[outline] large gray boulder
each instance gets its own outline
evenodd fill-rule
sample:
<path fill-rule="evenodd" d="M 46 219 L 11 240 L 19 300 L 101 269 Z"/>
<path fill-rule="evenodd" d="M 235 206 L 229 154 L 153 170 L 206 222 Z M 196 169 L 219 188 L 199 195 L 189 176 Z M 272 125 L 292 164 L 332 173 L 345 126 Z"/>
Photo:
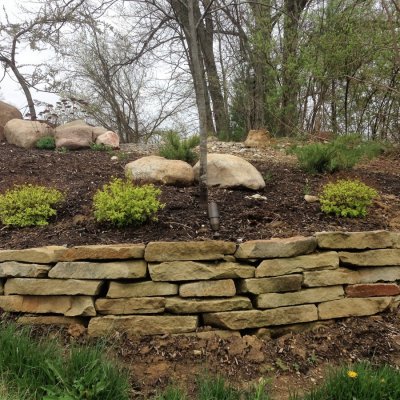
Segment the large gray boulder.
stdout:
<path fill-rule="evenodd" d="M 12 119 L 5 124 L 4 131 L 5 137 L 8 143 L 13 144 L 19 147 L 28 148 L 33 148 L 38 140 L 42 137 L 49 136 L 53 136 L 54 132 L 53 128 L 46 124 L 41 122 L 24 120 L 16 119 Z"/>
<path fill-rule="evenodd" d="M 125 174 L 133 183 L 151 183 L 167 185 L 188 186 L 193 184 L 194 178 L 193 168 L 186 162 L 179 160 L 169 160 L 159 156 L 147 156 L 129 163 L 125 167 Z"/>
<path fill-rule="evenodd" d="M 4 129 L 5 126 L 7 122 L 13 119 L 22 119 L 22 115 L 19 110 L 15 107 L 7 103 L 0 101 L 0 142 L 5 140 Z"/>
<path fill-rule="evenodd" d="M 233 188 L 242 187 L 254 190 L 259 190 L 265 187 L 265 182 L 260 172 L 252 165 L 247 161 L 240 157 L 228 154 L 214 154 L 212 153 L 207 155 L 207 183 L 209 187 L 216 186 L 223 188 Z M 196 180 L 199 180 L 199 162 L 193 167 Z"/>

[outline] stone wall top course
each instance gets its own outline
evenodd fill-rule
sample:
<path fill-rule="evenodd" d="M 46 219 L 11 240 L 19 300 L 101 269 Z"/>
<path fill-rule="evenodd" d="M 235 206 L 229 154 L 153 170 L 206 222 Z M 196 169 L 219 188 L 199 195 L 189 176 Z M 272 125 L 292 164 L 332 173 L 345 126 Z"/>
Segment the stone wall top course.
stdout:
<path fill-rule="evenodd" d="M 79 280 L 45 279 L 18 278 L 11 278 L 6 281 L 4 288 L 5 295 L 10 295 L 14 294 L 25 295 L 51 296 L 56 295 L 86 295 L 91 296 L 99 294 L 100 288 L 102 284 L 102 281 L 93 281 Z"/>
<path fill-rule="evenodd" d="M 35 278 L 40 278 L 47 277 L 49 270 L 50 272 L 51 267 L 50 265 L 42 264 L 36 264 L 24 263 L 13 261 L 9 261 L 0 263 L 0 277 L 16 277 L 20 278 L 24 277 Z"/>
<path fill-rule="evenodd" d="M 147 277 L 147 263 L 142 260 L 128 260 L 130 261 L 108 262 L 58 262 L 50 271 L 48 275 L 51 278 L 74 279 L 85 279 L 89 280 L 106 279 L 135 279 Z"/>
<path fill-rule="evenodd" d="M 112 245 L 98 245 L 76 246 L 65 249 L 59 261 L 95 260 L 111 260 L 134 259 L 144 258 L 145 244 L 114 244 Z"/>
<path fill-rule="evenodd" d="M 392 233 L 388 231 L 381 231 L 357 232 L 320 232 L 315 234 L 319 248 L 324 249 L 352 249 L 356 250 L 369 249 L 380 249 L 389 248 L 394 245 L 395 239 Z"/>
<path fill-rule="evenodd" d="M 203 319 L 205 324 L 215 327 L 233 330 L 240 330 L 252 328 L 258 328 L 267 326 L 282 325 L 314 321 L 318 319 L 317 307 L 314 305 L 301 305 L 303 306 L 284 307 L 268 310 L 252 310 L 209 313 L 203 314 Z"/>
<path fill-rule="evenodd" d="M 145 253 L 145 260 L 151 262 L 179 261 L 216 260 L 224 259 L 224 256 L 234 254 L 236 247 L 235 243 L 220 241 L 193 241 L 191 242 L 151 242 L 146 246 Z"/>
<path fill-rule="evenodd" d="M 255 277 L 268 277 L 284 275 L 308 271 L 326 269 L 335 269 L 339 267 L 339 258 L 337 252 L 324 252 L 326 253 L 313 254 L 289 258 L 271 259 L 262 261 L 256 270 Z"/>
<path fill-rule="evenodd" d="M 172 261 L 170 262 L 164 262 L 160 264 L 149 264 L 149 270 L 152 281 L 190 281 L 199 280 L 222 279 L 247 278 L 255 277 L 255 267 L 231 262 L 209 263 L 190 261 Z"/>
<path fill-rule="evenodd" d="M 63 254 L 66 248 L 62 246 L 45 246 L 45 247 L 25 249 L 21 250 L 0 250 L 0 262 L 7 261 L 14 261 L 23 262 L 44 264 L 53 263 L 59 261 Z"/>
<path fill-rule="evenodd" d="M 280 258 L 294 257 L 297 256 L 312 253 L 316 248 L 317 242 L 315 237 L 310 237 L 296 236 L 298 237 L 284 238 L 275 238 L 268 240 L 253 240 L 240 244 L 234 256 L 239 259 L 257 259 Z"/>
<path fill-rule="evenodd" d="M 361 252 L 356 253 L 350 252 L 339 252 L 339 256 L 341 264 L 345 266 L 365 267 L 396 266 L 400 266 L 400 249 L 382 249 L 380 250 L 372 250 Z"/>

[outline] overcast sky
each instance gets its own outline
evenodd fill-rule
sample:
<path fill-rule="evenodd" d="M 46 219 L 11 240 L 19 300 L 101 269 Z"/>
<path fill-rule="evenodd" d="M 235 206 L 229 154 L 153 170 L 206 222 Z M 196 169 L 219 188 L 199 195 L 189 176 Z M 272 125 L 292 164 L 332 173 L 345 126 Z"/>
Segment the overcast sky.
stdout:
<path fill-rule="evenodd" d="M 14 77 L 6 76 L 0 84 L 0 99 L 10 104 L 14 105 L 23 112 L 25 111 L 26 101 L 24 94 Z M 23 3 L 26 8 L 28 4 L 25 0 L 24 2 L 12 0 L 0 0 L 0 20 L 6 17 L 2 11 L 4 7 L 11 21 L 22 20 L 23 16 L 19 15 L 18 3 L 19 4 Z M 39 63 L 45 60 L 46 55 L 45 52 L 33 51 L 25 48 L 19 52 L 17 60 L 19 65 L 27 63 L 32 64 Z M 51 94 L 42 93 L 32 90 L 33 99 L 53 103 L 59 98 Z"/>

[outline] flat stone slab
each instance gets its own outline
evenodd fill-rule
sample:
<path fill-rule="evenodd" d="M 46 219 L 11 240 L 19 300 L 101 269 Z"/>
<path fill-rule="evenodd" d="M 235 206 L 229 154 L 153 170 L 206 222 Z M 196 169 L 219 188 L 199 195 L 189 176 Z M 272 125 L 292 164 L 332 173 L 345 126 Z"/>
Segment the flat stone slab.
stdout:
<path fill-rule="evenodd" d="M 66 316 L 95 316 L 96 312 L 92 297 L 84 296 L 26 296 L 12 295 L 10 296 L 0 296 L 0 308 L 7 312 L 11 312 L 48 314 L 52 313 L 57 314 L 62 314 Z"/>
<path fill-rule="evenodd" d="M 230 255 L 234 253 L 236 249 L 236 245 L 234 243 L 221 241 L 195 241 L 191 242 L 151 242 L 146 246 L 145 255 L 146 261 L 152 262 L 177 261 L 216 260 L 223 259 L 225 255 Z"/>
<path fill-rule="evenodd" d="M 252 309 L 252 304 L 249 298 L 245 297 L 238 297 L 240 296 L 226 299 L 185 299 L 178 297 L 166 298 L 166 311 L 176 314 L 188 314 L 208 312 L 213 312 Z"/>
<path fill-rule="evenodd" d="M 388 248 L 393 246 L 393 237 L 391 232 L 379 230 L 381 231 L 359 232 L 321 232 L 315 234 L 319 248 L 326 249 L 381 249 Z"/>
<path fill-rule="evenodd" d="M 350 266 L 365 267 L 369 266 L 373 267 L 384 266 L 400 266 L 400 249 L 383 249 L 381 250 L 372 250 L 359 253 L 343 252 L 339 253 L 340 262 L 345 266 Z"/>
<path fill-rule="evenodd" d="M 94 260 L 111 260 L 134 259 L 140 259 L 144 257 L 145 245 L 143 244 L 124 244 L 116 245 L 98 245 L 76 246 L 65 249 L 60 261 Z"/>
<path fill-rule="evenodd" d="M 46 277 L 51 267 L 50 265 L 38 264 L 34 264 L 24 263 L 13 261 L 4 262 L 0 263 L 0 277 L 15 277 L 20 278 L 24 277 L 35 278 L 41 278 Z"/>
<path fill-rule="evenodd" d="M 268 240 L 256 240 L 250 241 L 240 244 L 234 256 L 238 259 L 282 258 L 291 257 L 312 253 L 316 249 L 317 243 L 315 237 L 310 237 L 296 236 L 298 237 L 286 238 L 276 238 Z"/>
<path fill-rule="evenodd" d="M 400 267 L 381 267 L 379 268 L 364 268 L 360 270 L 353 270 L 345 268 L 340 268 L 336 270 L 330 270 L 310 272 L 305 272 L 303 284 L 306 287 L 328 286 L 344 284 L 372 283 L 380 281 L 392 282 L 400 279 Z"/>
<path fill-rule="evenodd" d="M 362 316 L 373 315 L 383 311 L 389 307 L 393 300 L 391 297 L 377 297 L 373 298 L 347 298 L 319 304 L 318 309 L 319 319 L 326 319 Z"/>
<path fill-rule="evenodd" d="M 324 301 L 336 300 L 344 297 L 344 291 L 342 286 L 333 286 L 329 287 L 301 290 L 297 292 L 275 293 L 260 294 L 256 298 L 256 307 L 258 308 L 265 309 L 290 306 L 294 305 L 325 302 Z"/>
<path fill-rule="evenodd" d="M 137 279 L 146 277 L 147 273 L 147 263 L 142 260 L 134 260 L 132 261 L 108 262 L 59 262 L 52 268 L 48 275 L 51 278 L 78 279 L 86 279 L 90 280 L 103 279 Z"/>
<path fill-rule="evenodd" d="M 339 257 L 337 252 L 327 252 L 325 253 L 307 255 L 290 258 L 271 259 L 262 261 L 256 270 L 255 275 L 257 277 L 268 277 L 284 275 L 324 269 L 335 269 L 339 267 Z"/>
<path fill-rule="evenodd" d="M 106 298 L 119 298 L 140 297 L 163 296 L 167 296 L 174 295 L 178 294 L 178 286 L 179 285 L 165 282 L 159 282 L 145 281 L 147 282 L 129 283 L 110 282 L 109 288 Z"/>
<path fill-rule="evenodd" d="M 92 318 L 89 323 L 88 330 L 89 335 L 95 337 L 106 336 L 116 332 L 126 333 L 132 336 L 137 336 L 163 334 L 167 334 L 193 332 L 198 328 L 198 316 L 163 316 L 135 315 L 133 316 L 108 316 Z"/>
<path fill-rule="evenodd" d="M 287 275 L 275 277 L 267 278 L 263 278 L 245 279 L 239 282 L 239 291 L 242 293 L 246 293 L 259 294 L 263 293 L 284 292 L 297 291 L 301 289 L 302 282 L 303 278 L 301 274 L 295 274 L 291 275 Z"/>
<path fill-rule="evenodd" d="M 239 330 L 289 324 L 296 323 L 300 323 L 314 321 L 318 319 L 317 307 L 314 305 L 303 305 L 301 306 L 285 307 L 268 310 L 257 310 L 235 311 L 203 314 L 203 318 L 204 324 L 215 327 L 233 330 Z"/>
<path fill-rule="evenodd" d="M 162 297 L 142 297 L 138 298 L 110 299 L 97 299 L 95 302 L 95 308 L 99 314 L 112 314 L 116 315 L 127 314 L 155 314 L 164 312 L 165 308 L 166 299 Z"/>
<path fill-rule="evenodd" d="M 225 280 L 207 281 L 194 282 L 192 283 L 187 283 L 180 285 L 179 290 L 179 295 L 182 297 L 233 297 L 236 293 L 236 289 L 234 281 L 230 279 Z"/>
<path fill-rule="evenodd" d="M 254 277 L 255 271 L 255 267 L 232 262 L 223 262 L 215 264 L 190 261 L 173 261 L 169 262 L 164 262 L 160 264 L 149 264 L 149 270 L 152 281 L 189 281 L 200 280 L 219 279 L 250 278 Z"/>
<path fill-rule="evenodd" d="M 35 263 L 46 264 L 55 262 L 59 261 L 59 260 L 66 248 L 62 246 L 45 246 L 45 247 L 25 249 L 21 250 L 0 250 L 0 262 L 7 261 L 13 261 Z"/>
<path fill-rule="evenodd" d="M 6 295 L 18 294 L 23 295 L 37 295 L 41 296 L 64 295 L 87 295 L 91 296 L 99 293 L 102 281 L 69 280 L 55 279 L 43 279 L 21 278 L 11 278 L 6 281 L 4 291 Z"/>
<path fill-rule="evenodd" d="M 374 297 L 395 296 L 400 294 L 400 286 L 396 284 L 392 283 L 376 283 L 372 284 L 360 284 L 350 285 L 345 288 L 345 292 L 347 297 Z"/>

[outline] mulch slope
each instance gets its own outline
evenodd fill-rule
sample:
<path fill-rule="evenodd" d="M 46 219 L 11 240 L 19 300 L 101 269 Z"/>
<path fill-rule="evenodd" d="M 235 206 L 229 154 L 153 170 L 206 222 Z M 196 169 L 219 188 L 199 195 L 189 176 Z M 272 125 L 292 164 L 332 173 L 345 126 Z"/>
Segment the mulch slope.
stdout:
<path fill-rule="evenodd" d="M 266 179 L 266 188 L 257 192 L 268 199 L 260 200 L 249 198 L 254 192 L 243 190 L 210 189 L 210 199 L 217 202 L 220 214 L 219 240 L 242 241 L 299 235 L 309 235 L 319 231 L 336 230 L 363 231 L 381 229 L 397 229 L 400 225 L 400 201 L 398 197 L 400 190 L 400 159 L 398 153 L 376 160 L 353 170 L 331 175 L 310 176 L 299 169 L 294 162 L 287 162 L 283 154 L 272 149 L 253 162 Z M 118 229 L 106 224 L 98 224 L 92 216 L 92 201 L 94 192 L 113 177 L 124 177 L 124 164 L 143 156 L 137 152 L 116 152 L 120 160 L 112 162 L 110 153 L 88 150 L 63 153 L 40 150 L 25 150 L 2 142 L 0 146 L 0 194 L 15 184 L 32 183 L 54 187 L 66 194 L 66 201 L 58 208 L 58 214 L 47 227 L 17 229 L 0 225 L 0 248 L 25 248 L 46 245 L 60 245 L 107 244 L 132 242 L 202 240 L 215 238 L 205 213 L 200 207 L 197 187 L 180 188 L 163 186 L 161 200 L 167 205 L 158 213 L 158 221 L 146 223 L 142 226 Z M 306 203 L 303 198 L 306 191 L 316 195 L 326 181 L 347 177 L 356 178 L 376 188 L 382 196 L 370 210 L 369 215 L 363 219 L 350 219 L 338 218 L 321 213 L 318 203 Z"/>

